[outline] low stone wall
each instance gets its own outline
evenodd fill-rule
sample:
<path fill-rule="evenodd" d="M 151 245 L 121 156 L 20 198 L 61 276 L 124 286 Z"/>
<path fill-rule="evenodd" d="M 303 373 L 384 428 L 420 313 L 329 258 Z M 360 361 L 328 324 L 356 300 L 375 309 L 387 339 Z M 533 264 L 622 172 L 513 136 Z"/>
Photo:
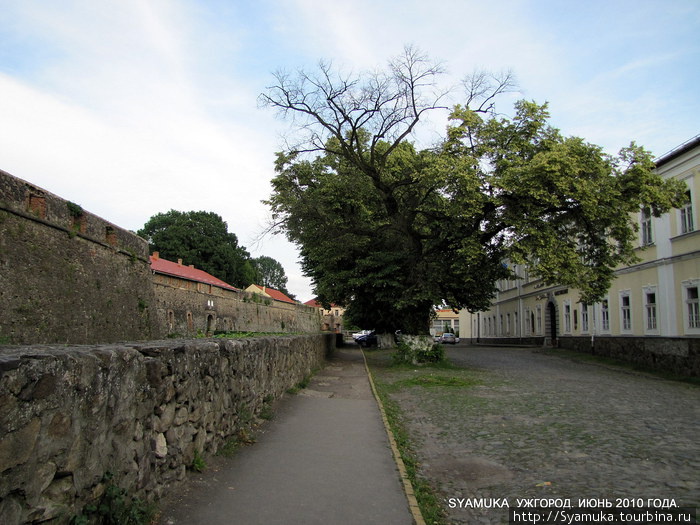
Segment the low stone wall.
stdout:
<path fill-rule="evenodd" d="M 542 336 L 538 337 L 535 336 L 531 337 L 482 337 L 475 340 L 476 344 L 493 345 L 512 345 L 535 346 L 543 346 L 545 343 L 545 338 Z"/>
<path fill-rule="evenodd" d="M 262 408 L 265 398 L 275 399 L 322 365 L 326 356 L 334 349 L 334 334 L 237 339 L 175 340 L 113 345 L 69 347 L 4 347 L 0 352 L 0 524 L 37 522 L 53 519 L 52 523 L 66 523 L 105 491 L 103 475 L 112 472 L 115 484 L 133 494 L 151 501 L 159 497 L 172 485 L 182 481 L 197 452 L 203 455 L 214 453 Z"/>
<path fill-rule="evenodd" d="M 641 337 L 616 337 L 596 336 L 592 342 L 591 337 L 569 337 L 563 336 L 558 338 L 559 347 L 563 348 L 618 359 L 653 369 L 670 372 L 683 376 L 691 376 L 700 377 L 700 338 Z"/>

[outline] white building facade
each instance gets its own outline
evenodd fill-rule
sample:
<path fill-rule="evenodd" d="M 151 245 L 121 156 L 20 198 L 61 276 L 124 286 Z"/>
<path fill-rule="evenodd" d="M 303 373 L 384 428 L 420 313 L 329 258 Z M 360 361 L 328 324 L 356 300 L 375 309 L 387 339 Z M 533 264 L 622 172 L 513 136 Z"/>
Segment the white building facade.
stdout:
<path fill-rule="evenodd" d="M 619 268 L 606 297 L 600 303 L 589 305 L 580 303 L 578 291 L 560 286 L 549 286 L 528 274 L 527 267 L 518 265 L 514 269 L 519 278 L 499 283 L 499 291 L 490 310 L 473 314 L 463 311 L 460 315 L 460 324 L 465 337 L 477 342 L 555 345 L 628 358 L 630 353 L 653 351 L 678 355 L 689 352 L 700 352 L 700 224 L 698 201 L 700 197 L 700 134 L 657 160 L 657 172 L 665 178 L 675 178 L 685 182 L 689 198 L 688 204 L 656 218 L 647 210 L 641 210 L 634 218 L 639 225 L 637 254 L 641 261 L 632 266 Z"/>

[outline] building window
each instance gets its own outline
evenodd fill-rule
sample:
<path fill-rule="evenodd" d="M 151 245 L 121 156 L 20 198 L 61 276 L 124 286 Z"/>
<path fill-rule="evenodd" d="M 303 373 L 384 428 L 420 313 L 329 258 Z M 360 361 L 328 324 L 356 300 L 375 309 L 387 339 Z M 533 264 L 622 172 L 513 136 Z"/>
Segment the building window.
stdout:
<path fill-rule="evenodd" d="M 602 301 L 601 306 L 601 331 L 610 331 L 609 316 L 609 302 L 607 299 Z"/>
<path fill-rule="evenodd" d="M 536 318 L 537 326 L 537 335 L 542 334 L 542 310 L 541 305 L 538 305 L 536 309 L 537 315 L 537 320 Z"/>
<path fill-rule="evenodd" d="M 581 303 L 581 328 L 583 333 L 589 333 L 589 320 L 588 305 L 585 303 Z"/>
<path fill-rule="evenodd" d="M 688 327 L 692 329 L 696 329 L 700 328 L 700 303 L 697 286 L 691 286 L 686 288 L 687 300 L 686 299 L 688 318 Z"/>
<path fill-rule="evenodd" d="M 511 333 L 511 315 L 509 312 L 506 316 L 506 335 L 510 335 Z"/>
<path fill-rule="evenodd" d="M 524 326 L 524 335 L 530 335 L 531 331 L 530 319 L 531 313 L 529 308 L 526 308 L 525 311 L 524 315 L 525 319 Z"/>
<path fill-rule="evenodd" d="M 681 226 L 681 233 L 683 234 L 688 233 L 694 231 L 693 210 L 690 190 L 686 192 L 687 202 L 680 210 Z"/>
<path fill-rule="evenodd" d="M 653 244 L 652 221 L 651 213 L 650 208 L 646 207 L 641 210 L 641 242 L 643 246 L 645 246 Z"/>
<path fill-rule="evenodd" d="M 623 292 L 620 296 L 621 322 L 621 331 L 630 331 L 632 327 L 631 324 L 631 312 L 630 297 L 629 292 Z"/>
<path fill-rule="evenodd" d="M 657 313 L 656 292 L 646 292 L 645 297 L 646 326 L 647 331 L 653 331 L 657 330 Z"/>
<path fill-rule="evenodd" d="M 571 333 L 571 306 L 568 302 L 564 304 L 564 317 L 565 333 Z"/>

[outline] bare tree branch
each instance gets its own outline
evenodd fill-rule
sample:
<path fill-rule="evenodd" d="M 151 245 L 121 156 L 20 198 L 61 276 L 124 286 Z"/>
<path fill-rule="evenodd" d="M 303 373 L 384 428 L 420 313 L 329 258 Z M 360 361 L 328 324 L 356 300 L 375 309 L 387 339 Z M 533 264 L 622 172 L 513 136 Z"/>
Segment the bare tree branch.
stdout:
<path fill-rule="evenodd" d="M 400 143 L 410 135 L 426 113 L 436 109 L 448 109 L 441 103 L 447 93 L 438 90 L 437 79 L 443 72 L 441 67 L 413 48 L 407 47 L 402 55 L 390 62 L 387 70 L 362 74 L 342 73 L 329 62 L 321 62 L 314 74 L 301 70 L 295 76 L 282 72 L 274 73 L 275 83 L 258 97 L 261 105 L 277 109 L 283 118 L 292 118 L 296 134 L 300 135 L 294 150 L 302 152 L 329 151 L 342 154 L 375 180 L 379 179 L 377 171 Z"/>

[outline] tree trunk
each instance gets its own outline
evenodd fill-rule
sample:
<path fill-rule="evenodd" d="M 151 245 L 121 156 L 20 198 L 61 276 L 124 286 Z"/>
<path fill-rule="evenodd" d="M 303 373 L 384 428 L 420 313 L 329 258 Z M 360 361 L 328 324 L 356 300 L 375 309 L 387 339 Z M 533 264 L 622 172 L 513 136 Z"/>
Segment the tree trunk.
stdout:
<path fill-rule="evenodd" d="M 378 348 L 383 349 L 387 349 L 395 347 L 394 335 L 390 333 L 377 334 Z"/>

